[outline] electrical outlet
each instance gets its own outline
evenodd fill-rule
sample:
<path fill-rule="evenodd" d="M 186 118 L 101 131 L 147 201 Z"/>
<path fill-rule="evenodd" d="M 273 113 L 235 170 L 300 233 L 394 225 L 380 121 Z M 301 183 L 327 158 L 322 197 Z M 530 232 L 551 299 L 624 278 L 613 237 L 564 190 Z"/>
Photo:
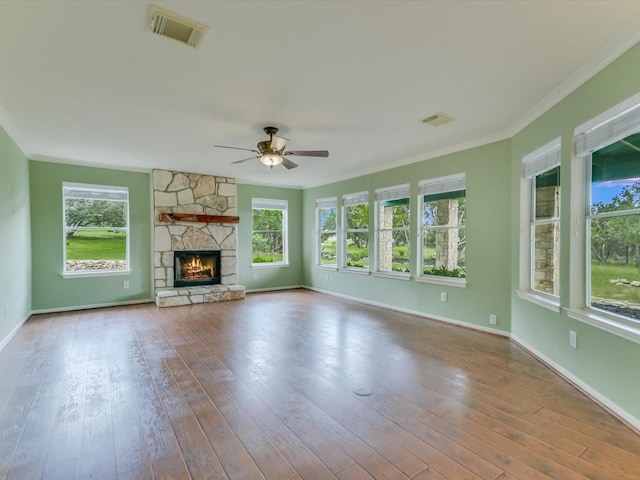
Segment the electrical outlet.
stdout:
<path fill-rule="evenodd" d="M 327 273 L 325 273 L 325 280 L 328 281 L 329 281 L 329 274 Z"/>
<path fill-rule="evenodd" d="M 258 273 L 254 271 L 252 274 L 252 279 L 255 280 L 258 278 Z"/>
<path fill-rule="evenodd" d="M 496 325 L 497 323 L 497 318 L 496 314 L 490 314 L 489 316 L 489 320 L 491 325 Z"/>
<path fill-rule="evenodd" d="M 129 289 L 129 281 L 123 281 L 123 289 Z"/>
<path fill-rule="evenodd" d="M 577 348 L 577 335 L 576 331 L 571 330 L 569 333 L 570 333 L 569 338 L 570 346 L 574 348 Z"/>
<path fill-rule="evenodd" d="M 440 295 L 440 300 L 443 302 L 447 302 L 447 292 L 441 292 Z"/>

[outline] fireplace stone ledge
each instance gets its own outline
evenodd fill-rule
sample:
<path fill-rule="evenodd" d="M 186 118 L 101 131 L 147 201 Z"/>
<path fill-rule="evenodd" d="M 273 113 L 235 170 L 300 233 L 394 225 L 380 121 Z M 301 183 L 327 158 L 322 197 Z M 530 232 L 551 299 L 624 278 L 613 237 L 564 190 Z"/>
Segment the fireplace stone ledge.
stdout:
<path fill-rule="evenodd" d="M 155 304 L 160 308 L 205 303 L 209 303 L 244 299 L 246 291 L 244 285 L 218 285 L 192 287 L 188 287 L 157 289 L 155 296 Z"/>

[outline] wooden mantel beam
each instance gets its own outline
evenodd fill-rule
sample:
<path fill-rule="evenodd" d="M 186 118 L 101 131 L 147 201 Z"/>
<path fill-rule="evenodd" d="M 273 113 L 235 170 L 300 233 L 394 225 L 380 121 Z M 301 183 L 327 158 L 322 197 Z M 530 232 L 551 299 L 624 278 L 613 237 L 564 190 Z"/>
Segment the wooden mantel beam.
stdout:
<path fill-rule="evenodd" d="M 160 213 L 158 220 L 160 222 L 173 222 L 177 221 L 188 222 L 215 223 L 220 223 L 235 224 L 239 223 L 239 216 L 210 215 L 204 214 L 177 213 Z"/>

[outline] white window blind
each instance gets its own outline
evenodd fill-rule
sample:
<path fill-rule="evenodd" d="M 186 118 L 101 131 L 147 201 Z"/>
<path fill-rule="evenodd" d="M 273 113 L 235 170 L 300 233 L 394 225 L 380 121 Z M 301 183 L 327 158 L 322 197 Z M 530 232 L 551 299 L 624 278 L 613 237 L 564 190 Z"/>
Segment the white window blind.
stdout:
<path fill-rule="evenodd" d="M 621 104 L 600 115 L 591 121 L 575 130 L 574 144 L 575 148 L 575 154 L 578 156 L 585 156 L 591 153 L 626 137 L 640 131 L 640 93 Z"/>
<path fill-rule="evenodd" d="M 561 138 L 556 139 L 533 152 L 527 155 L 523 159 L 523 174 L 524 178 L 531 178 L 560 165 L 561 157 L 560 158 Z"/>
<path fill-rule="evenodd" d="M 287 200 L 268 199 L 252 198 L 252 209 L 278 210 L 287 210 Z"/>
<path fill-rule="evenodd" d="M 63 184 L 63 194 L 65 198 L 72 198 L 90 200 L 126 201 L 128 201 L 128 189 L 125 187 L 114 187 L 100 186 L 96 185 L 95 187 L 68 185 L 70 184 Z"/>
<path fill-rule="evenodd" d="M 364 204 L 368 204 L 368 192 L 362 192 L 353 194 L 344 195 L 342 201 L 344 206 L 359 205 Z"/>
<path fill-rule="evenodd" d="M 464 190 L 466 186 L 465 177 L 465 173 L 447 176 L 420 181 L 418 185 L 420 195 L 429 195 Z"/>
<path fill-rule="evenodd" d="M 337 197 L 330 197 L 332 198 L 327 198 L 317 199 L 316 202 L 316 208 L 319 209 L 337 208 Z"/>
<path fill-rule="evenodd" d="M 410 188 L 409 184 L 404 184 L 396 186 L 383 188 L 375 190 L 375 201 L 397 200 L 396 199 L 408 198 L 410 194 Z"/>

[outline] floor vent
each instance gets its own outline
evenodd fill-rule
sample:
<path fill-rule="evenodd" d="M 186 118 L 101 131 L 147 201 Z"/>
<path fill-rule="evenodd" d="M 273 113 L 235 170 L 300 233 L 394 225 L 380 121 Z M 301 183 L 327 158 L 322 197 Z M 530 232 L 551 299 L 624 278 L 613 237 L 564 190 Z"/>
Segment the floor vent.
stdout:
<path fill-rule="evenodd" d="M 432 126 L 440 126 L 451 122 L 454 120 L 453 117 L 440 113 L 435 114 L 431 115 L 426 118 L 422 120 L 422 122 Z"/>
<path fill-rule="evenodd" d="M 173 39 L 190 46 L 197 48 L 200 44 L 208 28 L 207 26 L 184 18 L 176 14 L 155 6 L 151 6 L 150 13 L 150 29 L 153 33 Z"/>

